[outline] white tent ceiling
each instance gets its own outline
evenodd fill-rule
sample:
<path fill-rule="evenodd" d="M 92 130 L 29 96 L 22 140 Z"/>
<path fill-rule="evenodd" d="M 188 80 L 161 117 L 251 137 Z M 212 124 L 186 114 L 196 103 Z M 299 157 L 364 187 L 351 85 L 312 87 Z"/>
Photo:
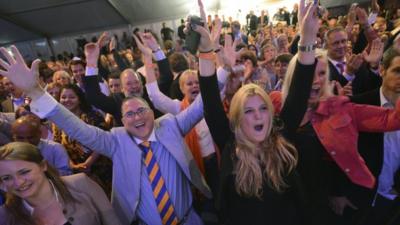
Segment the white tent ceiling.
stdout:
<path fill-rule="evenodd" d="M 179 18 L 186 15 L 196 7 L 197 0 L 0 0 L 0 46 L 18 42 L 44 38 L 48 39 L 67 35 L 71 34 L 104 29 L 131 24 L 132 25 L 171 19 Z M 250 0 L 245 1 L 241 0 L 203 0 L 208 8 L 216 12 L 221 6 L 225 7 L 227 1 L 231 5 L 245 4 L 249 5 L 251 1 L 259 3 L 276 2 L 281 0 Z M 350 3 L 346 0 L 322 0 L 321 2 L 328 7 L 330 5 L 335 6 Z"/>

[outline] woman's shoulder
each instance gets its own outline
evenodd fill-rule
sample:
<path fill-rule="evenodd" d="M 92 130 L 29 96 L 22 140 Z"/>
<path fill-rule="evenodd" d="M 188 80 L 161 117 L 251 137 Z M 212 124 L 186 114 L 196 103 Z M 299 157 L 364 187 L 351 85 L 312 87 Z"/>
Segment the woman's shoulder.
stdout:
<path fill-rule="evenodd" d="M 61 178 L 67 187 L 68 187 L 79 190 L 86 186 L 88 186 L 90 182 L 89 181 L 90 178 L 84 173 L 79 173 L 75 174 L 67 176 L 62 176 Z"/>
<path fill-rule="evenodd" d="M 325 100 L 320 101 L 320 105 L 326 105 L 338 110 L 341 110 L 341 107 L 349 106 L 353 104 L 350 99 L 349 97 L 345 96 L 333 96 L 329 97 Z"/>

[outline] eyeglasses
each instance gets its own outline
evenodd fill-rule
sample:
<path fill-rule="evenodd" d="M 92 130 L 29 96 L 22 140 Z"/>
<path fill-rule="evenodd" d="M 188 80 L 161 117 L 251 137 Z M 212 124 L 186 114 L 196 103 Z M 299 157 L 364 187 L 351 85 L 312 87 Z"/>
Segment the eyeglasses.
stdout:
<path fill-rule="evenodd" d="M 150 111 L 150 108 L 145 107 L 141 107 L 136 111 L 129 111 L 124 114 L 123 117 L 130 118 L 134 118 L 137 114 L 137 116 L 142 117 L 149 111 Z"/>

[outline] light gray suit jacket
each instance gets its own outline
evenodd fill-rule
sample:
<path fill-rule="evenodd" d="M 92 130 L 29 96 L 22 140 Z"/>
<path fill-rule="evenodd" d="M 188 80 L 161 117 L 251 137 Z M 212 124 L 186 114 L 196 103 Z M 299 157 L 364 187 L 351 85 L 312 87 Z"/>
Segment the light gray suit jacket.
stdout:
<path fill-rule="evenodd" d="M 141 150 L 137 145 L 129 136 L 126 129 L 122 127 L 112 129 L 110 133 L 93 126 L 86 124 L 62 106 L 58 104 L 47 116 L 53 122 L 67 133 L 69 137 L 75 139 L 84 145 L 112 159 L 113 163 L 113 183 L 112 204 L 119 218 L 123 224 L 130 224 L 136 217 L 135 213 L 137 208 L 140 197 L 141 157 Z M 211 197 L 211 192 L 197 166 L 190 151 L 186 145 L 184 135 L 190 131 L 203 117 L 203 109 L 200 94 L 197 99 L 185 110 L 175 116 L 168 114 L 160 118 L 155 121 L 155 134 L 158 141 L 167 149 L 177 162 L 180 168 L 191 183 L 207 197 Z"/>

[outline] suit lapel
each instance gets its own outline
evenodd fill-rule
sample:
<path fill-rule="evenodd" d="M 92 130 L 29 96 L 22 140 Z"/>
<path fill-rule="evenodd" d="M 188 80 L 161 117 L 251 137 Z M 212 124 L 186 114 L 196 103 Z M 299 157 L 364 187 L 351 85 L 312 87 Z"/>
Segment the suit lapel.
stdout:
<path fill-rule="evenodd" d="M 165 131 L 161 128 L 157 127 L 155 130 L 155 134 L 158 140 L 175 159 L 179 166 L 182 170 L 185 175 L 194 186 L 203 193 L 206 197 L 211 198 L 212 196 L 210 189 L 207 185 L 205 180 L 197 166 L 194 159 L 189 150 L 184 142 L 178 141 L 176 140 L 176 136 L 171 133 L 171 130 L 165 130 Z"/>
<path fill-rule="evenodd" d="M 167 134 L 167 133 L 162 131 L 164 130 L 160 128 L 156 128 L 155 130 L 155 134 L 157 138 L 157 139 L 165 148 L 175 159 L 189 180 L 191 178 L 188 165 L 189 165 L 190 158 L 189 158 L 188 154 L 185 154 L 185 151 L 176 139 L 177 138 L 170 134 L 172 133 Z"/>
<path fill-rule="evenodd" d="M 342 86 L 346 85 L 348 81 L 347 81 L 345 77 L 338 72 L 335 66 L 336 65 L 333 65 L 328 59 L 329 63 L 330 75 L 330 80 L 334 80 L 339 81 L 339 82 Z"/>

